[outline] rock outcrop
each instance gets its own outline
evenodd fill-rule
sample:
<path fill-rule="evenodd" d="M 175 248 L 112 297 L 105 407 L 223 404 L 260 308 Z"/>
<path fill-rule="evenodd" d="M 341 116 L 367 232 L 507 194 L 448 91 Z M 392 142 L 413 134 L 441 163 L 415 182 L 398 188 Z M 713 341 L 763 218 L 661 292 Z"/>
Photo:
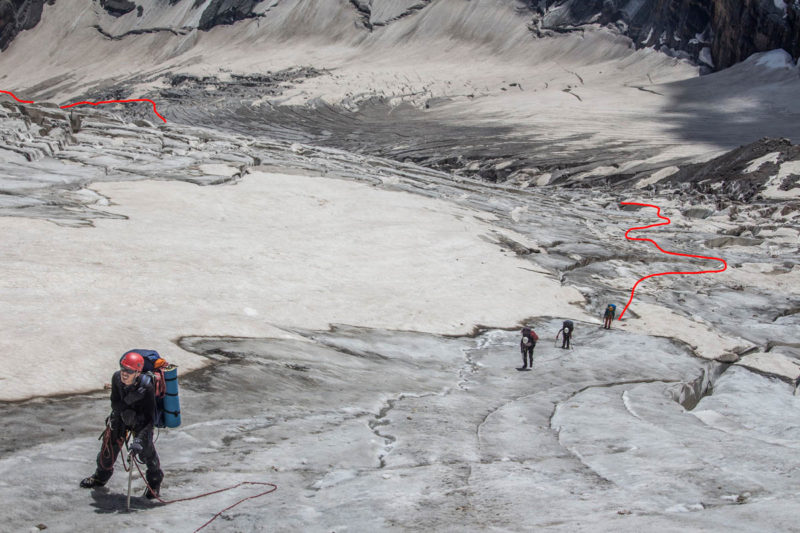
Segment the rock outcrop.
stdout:
<path fill-rule="evenodd" d="M 650 47 L 706 65 L 708 70 L 722 70 L 756 53 L 783 47 L 796 61 L 800 56 L 800 0 L 527 0 L 526 4 L 533 14 L 531 29 L 539 35 L 555 32 L 580 31 L 586 24 L 598 24 L 611 26 L 630 38 L 638 48 Z M 168 10 L 176 4 L 186 5 L 185 12 L 198 10 L 199 20 L 194 16 L 190 27 L 206 31 L 216 26 L 231 24 L 244 19 L 265 16 L 268 9 L 262 0 L 169 0 L 168 5 L 147 3 L 134 0 L 94 0 L 109 14 L 118 18 L 132 17 L 139 20 L 154 10 Z M 45 2 L 52 4 L 56 0 L 0 0 L 0 50 L 4 50 L 20 31 L 32 28 L 39 22 Z M 422 10 L 435 3 L 430 0 L 350 0 L 350 4 L 361 14 L 365 26 L 370 29 L 390 24 L 394 21 Z"/>
<path fill-rule="evenodd" d="M 146 7 L 144 3 L 133 0 L 94 0 L 110 15 L 117 18 L 127 16 L 139 18 L 147 11 L 166 9 L 178 3 L 192 3 L 191 8 L 203 10 L 196 28 L 203 30 L 208 30 L 219 25 L 232 24 L 243 19 L 261 16 L 254 10 L 263 0 L 169 0 L 168 5 L 152 7 Z M 41 19 L 44 4 L 53 4 L 56 0 L 0 0 L 0 51 L 5 50 L 13 40 L 21 31 L 33 28 Z"/>
<path fill-rule="evenodd" d="M 764 138 L 747 145 L 741 146 L 723 155 L 703 163 L 684 166 L 680 171 L 659 182 L 661 188 L 678 187 L 686 191 L 692 191 L 746 203 L 763 200 L 770 197 L 768 187 L 769 183 L 774 181 L 777 190 L 787 192 L 797 188 L 800 180 L 800 174 L 791 169 L 800 169 L 800 146 L 794 145 L 787 139 L 776 139 Z"/>
<path fill-rule="evenodd" d="M 55 0 L 0 0 L 0 50 L 5 50 L 20 31 L 32 28 L 40 21 L 45 2 L 52 4 Z"/>
<path fill-rule="evenodd" d="M 204 10 L 198 27 L 202 30 L 208 30 L 216 26 L 221 25 L 232 24 L 240 20 L 256 16 L 253 12 L 253 8 L 263 0 L 212 0 Z"/>
<path fill-rule="evenodd" d="M 613 25 L 622 33 L 630 37 L 637 47 L 653 47 L 677 56 L 689 58 L 714 70 L 724 69 L 746 58 L 754 53 L 783 48 L 797 60 L 800 55 L 800 2 L 793 0 L 788 2 L 767 0 L 548 0 L 528 3 L 536 13 L 531 28 L 538 33 L 574 31 L 587 24 Z"/>
<path fill-rule="evenodd" d="M 714 38 L 711 47 L 713 56 L 719 68 L 724 68 L 740 61 L 757 52 L 783 47 L 796 61 L 800 55 L 800 1 L 792 0 L 785 2 L 783 10 L 775 6 L 781 1 L 765 0 L 717 0 L 714 4 L 712 23 Z"/>
<path fill-rule="evenodd" d="M 136 4 L 128 0 L 100 0 L 101 5 L 107 12 L 113 16 L 122 16 L 132 11 L 137 8 Z"/>

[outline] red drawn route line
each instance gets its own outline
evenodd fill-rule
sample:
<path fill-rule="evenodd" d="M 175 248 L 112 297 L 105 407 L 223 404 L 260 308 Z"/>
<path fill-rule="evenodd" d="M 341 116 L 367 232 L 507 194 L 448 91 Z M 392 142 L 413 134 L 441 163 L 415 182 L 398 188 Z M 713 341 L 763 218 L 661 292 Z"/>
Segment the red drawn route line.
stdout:
<path fill-rule="evenodd" d="M 95 102 L 84 101 L 60 106 L 61 109 L 65 109 L 81 105 L 89 105 L 96 106 L 104 104 L 119 103 L 142 102 L 147 102 L 152 104 L 154 113 L 164 122 L 168 122 L 157 110 L 155 102 L 149 99 L 127 99 L 125 100 L 115 100 Z M 29 104 L 33 104 L 34 101 L 18 99 L 11 91 L 0 90 L 1 93 L 10 95 L 13 99 L 20 103 Z"/>
<path fill-rule="evenodd" d="M 115 100 L 95 102 L 84 101 L 66 105 L 60 107 L 64 109 L 80 105 L 90 105 L 95 106 L 103 104 L 118 103 L 141 102 L 148 102 L 153 105 L 153 109 L 154 113 L 166 123 L 166 119 L 157 111 L 155 102 L 149 99 L 128 99 L 124 100 Z"/>
<path fill-rule="evenodd" d="M 8 94 L 9 95 L 18 102 L 20 103 L 24 103 L 28 104 L 35 103 L 32 101 L 18 99 L 12 92 L 3 90 L 0 90 L 0 93 Z"/>
<path fill-rule="evenodd" d="M 667 251 L 662 249 L 656 242 L 648 238 L 642 238 L 630 237 L 628 234 L 632 231 L 641 230 L 671 224 L 671 219 L 661 215 L 661 208 L 656 205 L 632 202 L 620 202 L 621 205 L 636 205 L 646 207 L 651 207 L 657 209 L 657 216 L 667 222 L 661 222 L 641 227 L 633 227 L 627 230 L 625 234 L 626 239 L 634 241 L 648 241 L 652 243 L 663 253 L 671 255 L 703 259 L 719 261 L 725 266 L 718 270 L 708 270 L 692 272 L 665 272 L 650 274 L 639 279 L 632 288 L 630 297 L 625 307 L 619 317 L 619 321 L 632 302 L 636 288 L 641 282 L 649 278 L 660 276 L 678 274 L 686 275 L 695 274 L 717 273 L 722 272 L 727 269 L 727 265 L 726 261 L 720 258 L 689 254 L 685 254 Z"/>

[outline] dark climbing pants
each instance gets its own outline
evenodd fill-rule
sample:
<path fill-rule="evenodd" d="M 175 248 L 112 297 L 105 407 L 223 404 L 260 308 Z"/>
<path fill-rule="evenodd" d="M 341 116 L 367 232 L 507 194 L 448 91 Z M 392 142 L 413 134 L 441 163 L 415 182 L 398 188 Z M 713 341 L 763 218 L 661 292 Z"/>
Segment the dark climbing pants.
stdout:
<path fill-rule="evenodd" d="M 533 343 L 528 346 L 521 348 L 523 363 L 523 368 L 531 367 L 532 369 L 533 363 L 533 354 L 535 343 Z"/>
<path fill-rule="evenodd" d="M 93 477 L 104 483 L 110 479 L 113 473 L 115 463 L 124 440 L 123 438 L 116 438 L 109 426 L 104 434 L 100 452 L 97 457 L 97 469 Z M 143 443 L 143 450 L 139 455 L 138 459 L 146 464 L 146 479 L 149 486 L 158 491 L 164 474 L 160 468 L 160 461 L 152 439 L 152 429 L 145 429 L 137 438 Z"/>
<path fill-rule="evenodd" d="M 604 318 L 604 328 L 606 329 L 610 329 L 613 318 L 609 316 Z"/>
<path fill-rule="evenodd" d="M 562 343 L 562 348 L 570 348 L 570 344 L 571 332 L 564 331 Z"/>

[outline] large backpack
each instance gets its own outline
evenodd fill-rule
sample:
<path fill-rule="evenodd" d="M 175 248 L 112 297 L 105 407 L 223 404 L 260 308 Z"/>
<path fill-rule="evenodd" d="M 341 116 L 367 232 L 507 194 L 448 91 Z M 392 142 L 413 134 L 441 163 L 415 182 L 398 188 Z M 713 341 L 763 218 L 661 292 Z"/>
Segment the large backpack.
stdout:
<path fill-rule="evenodd" d="M 522 336 L 530 338 L 534 343 L 540 339 L 533 329 L 528 327 L 524 327 L 522 330 Z"/>
<path fill-rule="evenodd" d="M 569 320 L 565 320 L 562 325 L 562 328 L 566 331 L 571 334 L 572 331 L 574 327 L 574 325 L 573 321 Z"/>
<path fill-rule="evenodd" d="M 180 413 L 177 383 L 177 366 L 167 363 L 155 350 L 135 349 L 125 353 L 122 357 L 132 352 L 138 353 L 143 357 L 144 365 L 142 372 L 142 379 L 152 381 L 156 402 L 154 417 L 154 426 L 158 428 L 175 427 L 180 426 Z"/>

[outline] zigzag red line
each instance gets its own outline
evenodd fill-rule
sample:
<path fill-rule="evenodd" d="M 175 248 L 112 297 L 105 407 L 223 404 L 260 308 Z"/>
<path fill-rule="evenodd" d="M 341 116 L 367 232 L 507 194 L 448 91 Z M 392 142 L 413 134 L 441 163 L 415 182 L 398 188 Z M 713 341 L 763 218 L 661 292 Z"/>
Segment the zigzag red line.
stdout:
<path fill-rule="evenodd" d="M 658 276 L 678 274 L 684 275 L 714 273 L 722 272 L 727 269 L 727 265 L 726 261 L 720 258 L 689 254 L 685 254 L 667 251 L 662 249 L 656 242 L 648 238 L 635 238 L 627 235 L 632 231 L 667 225 L 671 224 L 671 219 L 661 215 L 661 208 L 655 205 L 649 204 L 630 202 L 620 202 L 621 205 L 636 205 L 646 207 L 651 207 L 657 209 L 657 216 L 667 222 L 662 222 L 646 226 L 629 228 L 625 234 L 625 238 L 632 241 L 648 241 L 654 244 L 659 251 L 666 254 L 687 257 L 719 261 L 724 265 L 722 269 L 716 270 L 708 270 L 692 272 L 666 272 L 650 274 L 639 279 L 633 286 L 629 300 L 619 317 L 619 321 L 632 302 L 636 288 L 639 284 L 646 279 Z"/>

